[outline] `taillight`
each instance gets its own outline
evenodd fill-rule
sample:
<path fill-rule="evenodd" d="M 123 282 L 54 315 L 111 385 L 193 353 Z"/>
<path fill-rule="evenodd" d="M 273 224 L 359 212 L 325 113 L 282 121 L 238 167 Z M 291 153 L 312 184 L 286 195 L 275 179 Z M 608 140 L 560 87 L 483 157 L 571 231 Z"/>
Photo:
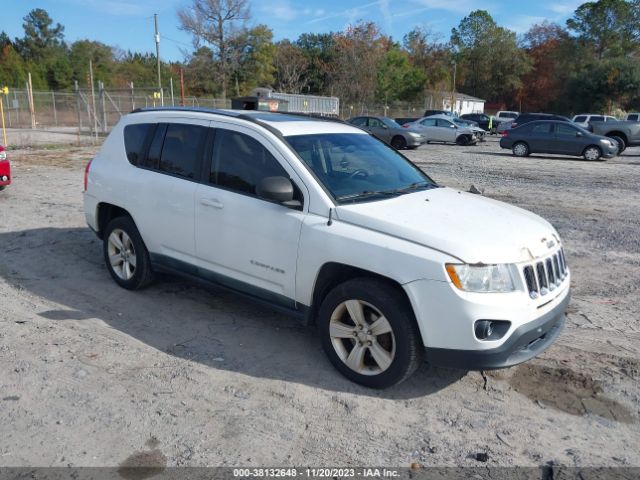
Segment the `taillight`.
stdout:
<path fill-rule="evenodd" d="M 88 176 L 92 160 L 90 160 L 87 164 L 85 168 L 84 179 L 84 191 L 87 191 L 88 183 Z"/>
<path fill-rule="evenodd" d="M 7 159 L 7 154 L 5 149 L 1 144 L 0 147 L 0 161 L 3 161 Z"/>
<path fill-rule="evenodd" d="M 402 125 L 402 128 L 410 128 L 410 125 L 409 124 L 406 124 Z"/>
<path fill-rule="evenodd" d="M 504 130 L 501 134 L 502 137 L 504 137 L 508 136 L 508 130 Z"/>
<path fill-rule="evenodd" d="M 516 128 L 518 124 L 514 122 L 512 124 L 511 122 L 510 128 Z"/>

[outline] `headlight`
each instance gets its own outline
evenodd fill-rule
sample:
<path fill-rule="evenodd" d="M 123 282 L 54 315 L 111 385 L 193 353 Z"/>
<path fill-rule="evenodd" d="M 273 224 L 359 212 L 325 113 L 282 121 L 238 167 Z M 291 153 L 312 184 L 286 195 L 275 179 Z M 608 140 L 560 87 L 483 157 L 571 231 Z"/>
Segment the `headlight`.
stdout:
<path fill-rule="evenodd" d="M 420 138 L 422 135 L 418 133 L 414 132 L 408 132 L 408 134 L 414 138 Z"/>
<path fill-rule="evenodd" d="M 462 290 L 472 292 L 509 292 L 515 289 L 508 264 L 484 265 L 452 264 L 446 264 L 446 270 L 451 280 L 456 287 Z"/>

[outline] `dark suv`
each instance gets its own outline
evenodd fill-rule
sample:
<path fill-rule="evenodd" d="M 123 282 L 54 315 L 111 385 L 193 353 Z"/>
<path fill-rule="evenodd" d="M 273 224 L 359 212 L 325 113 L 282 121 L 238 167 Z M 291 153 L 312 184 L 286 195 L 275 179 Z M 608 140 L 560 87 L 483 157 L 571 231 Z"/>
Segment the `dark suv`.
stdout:
<path fill-rule="evenodd" d="M 488 131 L 490 123 L 492 124 L 492 128 L 496 128 L 500 121 L 494 119 L 492 123 L 490 116 L 483 113 L 471 113 L 469 114 L 464 114 L 460 116 L 461 119 L 473 121 L 477 123 L 479 127 L 483 129 Z"/>
<path fill-rule="evenodd" d="M 541 113 L 522 113 L 515 119 L 511 125 L 511 128 L 515 128 L 522 125 L 533 121 L 540 120 L 551 120 L 571 122 L 569 118 L 560 115 Z"/>
<path fill-rule="evenodd" d="M 424 117 L 426 117 L 436 115 L 447 115 L 451 116 L 452 112 L 451 111 L 443 110 L 426 110 L 423 116 Z"/>

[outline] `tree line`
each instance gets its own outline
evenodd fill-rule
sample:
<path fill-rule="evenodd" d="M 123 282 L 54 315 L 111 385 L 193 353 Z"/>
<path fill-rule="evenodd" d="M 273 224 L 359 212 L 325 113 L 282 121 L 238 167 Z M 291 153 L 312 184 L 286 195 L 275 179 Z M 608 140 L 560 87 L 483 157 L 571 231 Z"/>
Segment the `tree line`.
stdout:
<path fill-rule="evenodd" d="M 416 27 L 398 41 L 383 33 L 374 22 L 360 21 L 340 32 L 304 33 L 294 40 L 273 41 L 273 31 L 265 24 L 252 24 L 248 0 L 191 0 L 190 4 L 177 12 L 178 25 L 193 37 L 193 48 L 182 62 L 161 62 L 161 74 L 165 84 L 183 68 L 187 94 L 225 98 L 246 94 L 258 86 L 269 86 L 284 92 L 337 96 L 354 107 L 397 102 L 422 102 L 428 90 L 452 90 L 455 65 L 457 91 L 520 110 L 566 113 L 589 111 L 599 112 L 617 109 L 640 109 L 640 0 L 601 0 L 581 4 L 563 26 L 550 22 L 535 24 L 522 36 L 498 24 L 487 11 L 477 10 L 464 17 L 446 40 L 424 28 Z M 126 88 L 133 82 L 140 87 L 154 87 L 156 75 L 156 59 L 154 54 L 124 51 L 93 40 L 65 41 L 63 24 L 56 23 L 44 9 L 34 9 L 24 17 L 24 37 L 12 39 L 4 32 L 0 33 L 0 84 L 22 88 L 30 71 L 34 89 L 70 90 L 77 80 L 82 88 L 88 85 L 88 61 L 93 61 L 94 77 L 110 88 Z"/>

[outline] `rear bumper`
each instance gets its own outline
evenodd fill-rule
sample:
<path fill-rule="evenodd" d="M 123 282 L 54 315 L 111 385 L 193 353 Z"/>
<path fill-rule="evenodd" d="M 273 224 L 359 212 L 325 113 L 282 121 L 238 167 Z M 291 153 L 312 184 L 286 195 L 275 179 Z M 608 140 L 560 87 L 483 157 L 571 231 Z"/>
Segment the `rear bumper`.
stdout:
<path fill-rule="evenodd" d="M 565 312 L 570 300 L 570 294 L 567 294 L 559 304 L 538 319 L 522 325 L 515 330 L 504 344 L 497 348 L 484 350 L 462 350 L 435 348 L 425 348 L 427 359 L 433 365 L 470 370 L 489 370 L 509 367 L 526 361 L 538 355 L 548 348 L 559 336 L 565 325 Z"/>

